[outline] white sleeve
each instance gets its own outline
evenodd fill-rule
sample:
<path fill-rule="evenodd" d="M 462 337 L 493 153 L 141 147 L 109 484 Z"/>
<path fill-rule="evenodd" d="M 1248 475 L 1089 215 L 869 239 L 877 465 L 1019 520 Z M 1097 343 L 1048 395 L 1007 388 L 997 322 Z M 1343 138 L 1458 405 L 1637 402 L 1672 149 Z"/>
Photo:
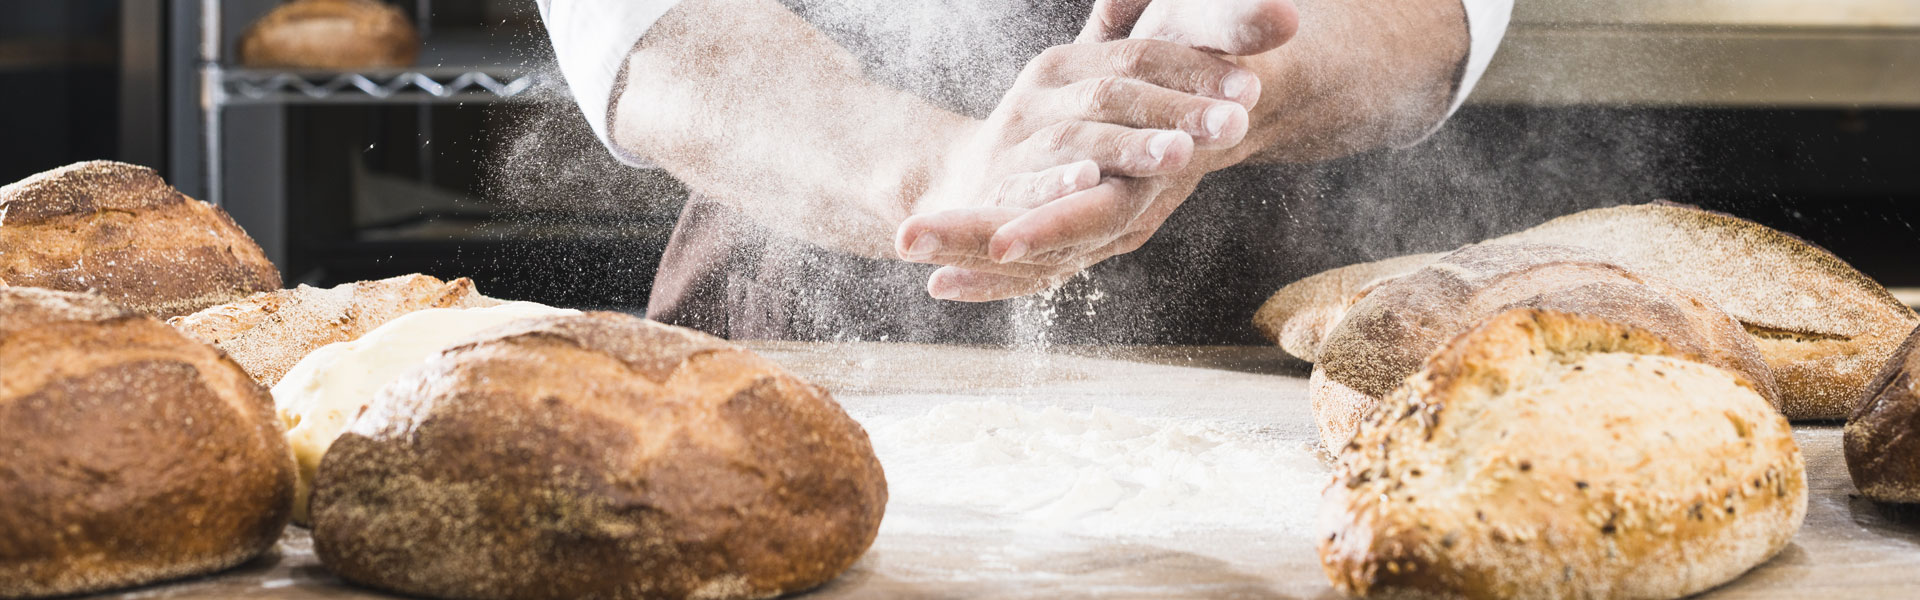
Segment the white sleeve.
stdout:
<path fill-rule="evenodd" d="M 682 0 L 538 0 L 541 17 L 548 32 L 559 67 L 573 96 L 596 136 L 619 159 L 630 164 L 645 164 L 645 159 L 623 151 L 610 142 L 608 110 L 614 85 L 627 57 L 642 35 L 662 16 Z"/>

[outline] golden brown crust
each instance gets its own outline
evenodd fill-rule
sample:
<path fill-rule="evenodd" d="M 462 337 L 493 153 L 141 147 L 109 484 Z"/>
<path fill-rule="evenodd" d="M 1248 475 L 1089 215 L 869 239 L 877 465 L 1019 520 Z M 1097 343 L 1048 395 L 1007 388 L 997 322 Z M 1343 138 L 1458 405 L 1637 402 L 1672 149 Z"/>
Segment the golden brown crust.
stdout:
<path fill-rule="evenodd" d="M 1738 374 L 1697 363 L 1653 333 L 1597 319 L 1534 309 L 1518 309 L 1496 316 L 1447 343 L 1417 376 L 1385 402 L 1342 450 L 1323 505 L 1322 565 L 1336 589 L 1363 596 L 1661 598 L 1691 595 L 1733 579 L 1787 545 L 1804 518 L 1807 499 L 1804 464 L 1788 424 Z"/>
<path fill-rule="evenodd" d="M 428 275 L 412 274 L 379 280 L 355 282 L 322 289 L 306 286 L 257 294 L 232 303 L 210 307 L 193 314 L 169 319 L 169 324 L 228 353 L 257 380 L 270 387 L 276 384 L 298 361 L 317 348 L 332 343 L 353 340 L 406 313 L 432 308 L 473 308 L 497 305 L 499 301 L 480 295 L 467 277 L 444 282 Z"/>
<path fill-rule="evenodd" d="M 758 598 L 809 589 L 847 569 L 873 541 L 887 499 L 884 478 L 864 432 L 824 391 L 793 377 L 765 359 L 713 337 L 612 312 L 519 321 L 450 348 L 426 366 L 385 387 L 369 412 L 337 440 L 322 460 L 312 501 L 316 551 L 329 568 L 346 579 L 402 593 L 459 598 Z"/>
<path fill-rule="evenodd" d="M 1536 307 L 1593 316 L 1651 331 L 1706 363 L 1739 372 L 1772 402 L 1778 400 L 1771 374 L 1752 341 L 1734 320 L 1705 300 L 1655 278 L 1641 276 L 1608 262 L 1605 256 L 1576 248 L 1536 245 L 1504 244 L 1471 246 L 1451 254 L 1426 267 L 1385 283 L 1354 304 L 1321 346 L 1315 370 L 1329 384 L 1337 384 L 1354 393 L 1327 394 L 1335 385 L 1316 386 L 1313 397 L 1316 418 L 1328 448 L 1339 447 L 1359 424 L 1354 418 L 1366 412 L 1374 400 L 1387 396 L 1445 342 L 1485 318 L 1514 307 Z"/>
<path fill-rule="evenodd" d="M 266 391 L 217 350 L 189 339 L 157 321 L 85 295 L 15 287 L 0 291 L 0 432 L 0 513 L 0 597 L 32 597 L 90 592 L 218 571 L 244 562 L 271 548 L 288 520 L 293 490 L 293 462 Z"/>
<path fill-rule="evenodd" d="M 106 161 L 91 161 L 48 171 L 0 188 L 0 282 L 13 285 L 98 293 L 121 305 L 164 319 L 281 286 L 279 273 L 257 245 L 221 209 L 178 193 L 149 168 Z"/>
<path fill-rule="evenodd" d="M 1385 282 L 1416 270 L 1440 258 L 1443 252 L 1403 256 L 1329 270 L 1297 281 L 1282 288 L 1261 305 L 1254 318 L 1254 324 L 1261 333 L 1291 355 L 1309 362 L 1316 362 L 1318 348 L 1332 328 L 1344 317 L 1345 311 L 1367 291 Z"/>
<path fill-rule="evenodd" d="M 419 52 L 420 41 L 417 32 L 399 7 L 372 0 L 298 0 L 279 6 L 248 28 L 239 42 L 239 58 L 245 66 L 268 68 L 352 69 L 405 67 L 414 63 Z"/>
<path fill-rule="evenodd" d="M 1863 400 L 1858 403 L 1844 430 L 1844 451 L 1851 478 L 1862 494 L 1877 501 L 1903 503 L 1920 503 L 1920 328 L 1915 328 L 1869 385 Z"/>

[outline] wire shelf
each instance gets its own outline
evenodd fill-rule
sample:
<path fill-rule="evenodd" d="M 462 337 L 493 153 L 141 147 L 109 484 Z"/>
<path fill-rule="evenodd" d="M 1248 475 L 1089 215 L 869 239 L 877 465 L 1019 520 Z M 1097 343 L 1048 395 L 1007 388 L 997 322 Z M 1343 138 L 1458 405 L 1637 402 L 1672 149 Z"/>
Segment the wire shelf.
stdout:
<path fill-rule="evenodd" d="M 535 86 L 538 77 L 528 72 L 496 70 L 486 71 L 451 69 L 374 72 L 306 72 L 250 69 L 223 72 L 221 93 L 215 100 L 222 105 L 269 104 L 434 103 L 511 101 L 528 99 L 523 94 Z"/>

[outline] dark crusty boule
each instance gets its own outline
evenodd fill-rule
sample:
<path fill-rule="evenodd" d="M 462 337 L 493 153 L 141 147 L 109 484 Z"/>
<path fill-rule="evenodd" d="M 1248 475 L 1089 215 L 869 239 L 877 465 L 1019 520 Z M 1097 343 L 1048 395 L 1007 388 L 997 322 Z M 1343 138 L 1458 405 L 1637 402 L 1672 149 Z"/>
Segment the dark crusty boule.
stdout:
<path fill-rule="evenodd" d="M 468 599 L 762 598 L 815 587 L 844 572 L 873 543 L 886 503 L 885 479 L 865 433 L 828 394 L 753 353 L 711 336 L 612 312 L 520 320 L 459 343 L 382 389 L 367 412 L 334 442 L 320 463 L 311 504 L 316 553 L 332 571 L 350 581 L 407 594 Z"/>
<path fill-rule="evenodd" d="M 89 161 L 50 170 L 0 188 L 0 284 L 98 293 L 115 303 L 160 318 L 182 315 L 259 292 L 280 289 L 281 276 L 259 247 L 222 209 L 186 196 L 169 185 L 151 168 L 108 161 Z"/>
<path fill-rule="evenodd" d="M 1920 328 L 1916 328 L 1898 348 L 1870 385 L 1844 428 L 1844 449 L 1846 461 L 1855 486 L 1867 497 L 1883 502 L 1920 503 Z"/>
<path fill-rule="evenodd" d="M 90 592 L 218 571 L 244 562 L 271 548 L 289 519 L 294 482 L 294 464 L 267 391 L 218 350 L 188 338 L 155 319 L 120 308 L 96 296 L 24 287 L 0 287 L 0 598 L 36 597 Z"/>

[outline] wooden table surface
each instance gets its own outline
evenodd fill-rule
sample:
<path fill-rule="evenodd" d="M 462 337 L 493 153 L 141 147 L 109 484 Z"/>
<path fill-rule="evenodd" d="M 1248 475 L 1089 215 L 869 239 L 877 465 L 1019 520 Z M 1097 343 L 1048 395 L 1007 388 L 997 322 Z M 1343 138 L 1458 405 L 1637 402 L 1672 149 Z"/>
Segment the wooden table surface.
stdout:
<path fill-rule="evenodd" d="M 857 419 L 921 412 L 944 403 L 992 399 L 1027 406 L 1059 406 L 1073 411 L 1099 407 L 1147 418 L 1171 418 L 1246 425 L 1276 439 L 1306 444 L 1315 438 L 1305 395 L 1305 366 L 1272 348 L 1235 347 L 1067 348 L 1047 352 L 874 343 L 829 344 L 753 343 L 752 347 L 831 391 Z M 1104 597 L 1305 598 L 1334 597 L 1318 566 L 1310 537 L 1220 532 L 1139 538 L 1018 530 L 1001 534 L 896 532 L 883 525 L 881 537 L 851 571 L 804 598 L 1035 598 Z M 1836 425 L 1796 426 L 1808 470 L 1811 498 L 1805 526 L 1780 556 L 1707 595 L 1717 598 L 1920 598 L 1920 509 L 1880 506 L 1855 495 L 1844 465 Z M 306 530 L 290 526 L 279 547 L 260 559 L 224 574 L 122 591 L 107 598 L 221 597 L 274 599 L 387 597 L 337 580 L 315 559 Z M 1317 497 L 1306 495 L 1271 507 L 1276 515 L 1316 511 Z"/>

